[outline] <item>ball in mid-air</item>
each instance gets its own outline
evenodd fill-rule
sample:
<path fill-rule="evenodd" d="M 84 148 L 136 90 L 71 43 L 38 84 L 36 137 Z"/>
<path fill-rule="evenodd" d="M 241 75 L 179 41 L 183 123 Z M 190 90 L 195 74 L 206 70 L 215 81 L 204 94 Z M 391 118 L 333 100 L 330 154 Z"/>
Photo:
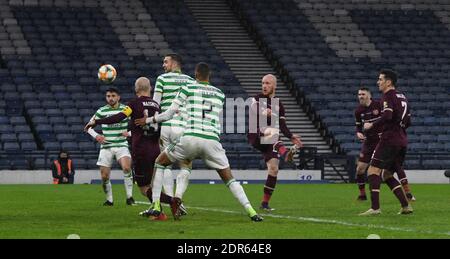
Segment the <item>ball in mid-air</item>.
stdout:
<path fill-rule="evenodd" d="M 109 64 L 105 64 L 100 67 L 98 71 L 98 79 L 105 83 L 112 83 L 116 78 L 117 74 L 116 70 L 113 66 Z"/>

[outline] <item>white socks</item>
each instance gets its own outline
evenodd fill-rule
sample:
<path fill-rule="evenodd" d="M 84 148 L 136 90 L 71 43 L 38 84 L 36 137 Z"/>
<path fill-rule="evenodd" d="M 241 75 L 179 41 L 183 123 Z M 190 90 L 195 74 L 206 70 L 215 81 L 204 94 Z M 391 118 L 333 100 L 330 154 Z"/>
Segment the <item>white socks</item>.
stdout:
<path fill-rule="evenodd" d="M 159 202 L 160 200 L 160 195 L 162 190 L 163 184 L 164 172 L 165 168 L 162 166 L 158 164 L 155 165 L 156 170 L 154 176 L 152 184 L 152 198 L 153 202 Z"/>
<path fill-rule="evenodd" d="M 113 199 L 112 188 L 110 180 L 109 179 L 107 180 L 102 180 L 102 185 L 105 195 L 106 193 L 106 198 L 109 202 L 113 202 Z"/>
<path fill-rule="evenodd" d="M 133 194 L 133 181 L 132 172 L 125 172 L 124 170 L 124 187 L 125 185 L 126 194 L 127 198 L 131 198 Z"/>
<path fill-rule="evenodd" d="M 176 180 L 176 188 L 175 197 L 182 199 L 183 196 L 186 190 L 189 183 L 189 180 L 190 170 L 185 168 L 182 168 L 178 174 Z"/>
<path fill-rule="evenodd" d="M 252 207 L 245 193 L 243 187 L 239 184 L 241 183 L 237 182 L 234 178 L 227 183 L 227 185 L 234 196 L 239 202 L 246 210 Z"/>
<path fill-rule="evenodd" d="M 172 174 L 171 166 L 169 166 L 164 169 L 163 183 L 164 191 L 165 195 L 166 194 L 173 197 L 174 191 L 174 180 Z"/>

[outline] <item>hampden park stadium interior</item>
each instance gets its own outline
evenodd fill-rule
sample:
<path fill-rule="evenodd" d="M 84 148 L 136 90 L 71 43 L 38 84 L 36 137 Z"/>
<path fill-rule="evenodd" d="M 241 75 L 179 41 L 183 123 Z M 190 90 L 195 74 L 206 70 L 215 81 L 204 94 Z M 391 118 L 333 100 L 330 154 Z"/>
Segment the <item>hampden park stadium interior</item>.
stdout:
<path fill-rule="evenodd" d="M 230 238 L 262 239 L 283 238 L 450 238 L 450 44 L 450 0 L 127 0 L 0 0 L 0 238 L 153 238 L 197 239 Z M 273 74 L 277 79 L 276 95 L 284 104 L 287 125 L 292 133 L 300 136 L 303 145 L 296 153 L 292 162 L 280 161 L 276 188 L 270 201 L 273 211 L 259 210 L 268 176 L 266 163 L 261 153 L 250 144 L 247 138 L 248 109 L 226 109 L 220 139 L 234 176 L 241 184 L 256 211 L 264 218 L 264 222 L 252 222 L 215 171 L 208 168 L 202 160 L 193 160 L 189 185 L 183 200 L 188 212 L 180 221 L 174 221 L 167 207 L 168 221 L 159 222 L 138 216 L 150 203 L 134 184 L 135 206 L 127 206 L 120 164 L 114 163 L 111 179 L 114 196 L 114 207 L 102 206 L 105 198 L 97 162 L 100 146 L 83 128 L 99 108 L 105 105 L 105 91 L 111 87 L 118 88 L 123 105 L 135 97 L 134 86 L 137 77 L 148 77 L 153 88 L 158 76 L 164 73 L 162 60 L 169 52 L 182 56 L 182 72 L 193 77 L 197 62 L 206 62 L 211 70 L 210 83 L 223 91 L 228 100 L 247 100 L 261 92 L 261 81 L 264 75 Z M 408 141 L 407 151 L 403 166 L 415 199 L 409 203 L 415 212 L 410 215 L 396 215 L 401 206 L 386 184 L 382 184 L 380 195 L 382 214 L 364 217 L 357 215 L 371 207 L 370 183 L 366 182 L 367 201 L 359 201 L 356 170 L 362 144 L 356 135 L 355 110 L 358 105 L 358 90 L 363 87 L 371 90 L 373 99 L 379 100 L 383 95 L 377 85 L 381 69 L 392 69 L 399 75 L 395 88 L 406 96 L 411 111 L 411 126 L 406 129 Z M 68 152 L 75 171 L 74 185 L 55 185 L 51 168 L 61 150 Z M 108 63 L 116 69 L 118 75 L 111 84 L 99 80 L 98 69 Z M 281 139 L 288 149 L 294 144 L 281 133 Z M 174 165 L 174 180 L 179 169 Z"/>

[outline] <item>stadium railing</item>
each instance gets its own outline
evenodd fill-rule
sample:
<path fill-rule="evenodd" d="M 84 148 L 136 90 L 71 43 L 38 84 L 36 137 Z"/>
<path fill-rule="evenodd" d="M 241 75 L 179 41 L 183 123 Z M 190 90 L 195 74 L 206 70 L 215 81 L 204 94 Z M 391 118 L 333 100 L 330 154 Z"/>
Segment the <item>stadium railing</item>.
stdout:
<path fill-rule="evenodd" d="M 355 172 L 357 157 L 352 155 L 330 154 L 319 154 L 312 148 L 306 148 L 298 153 L 300 154 L 295 166 L 285 166 L 285 168 L 300 170 L 320 170 L 322 175 L 322 180 L 332 174 L 344 182 L 354 182 Z M 0 170 L 30 170 L 49 169 L 52 162 L 58 155 L 59 151 L 22 151 L 0 151 Z M 440 170 L 449 168 L 447 161 L 450 161 L 450 153 L 408 153 L 405 168 L 411 170 Z M 249 166 L 251 158 L 259 161 L 259 155 L 251 151 L 237 151 L 229 150 L 226 155 L 231 159 L 239 162 L 231 166 L 235 169 L 248 170 L 265 169 L 262 167 L 256 168 Z M 95 162 L 98 156 L 98 151 L 72 151 L 70 155 L 78 169 L 92 169 L 96 168 Z M 436 164 L 436 160 L 443 162 Z"/>

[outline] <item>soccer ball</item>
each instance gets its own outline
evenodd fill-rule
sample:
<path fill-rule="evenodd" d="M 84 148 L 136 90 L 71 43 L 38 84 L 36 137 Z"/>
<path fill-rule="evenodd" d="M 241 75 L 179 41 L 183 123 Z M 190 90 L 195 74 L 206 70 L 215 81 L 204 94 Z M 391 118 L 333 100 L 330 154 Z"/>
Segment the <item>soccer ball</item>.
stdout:
<path fill-rule="evenodd" d="M 112 83 L 116 78 L 117 74 L 116 70 L 113 66 L 109 64 L 105 64 L 100 67 L 98 71 L 98 79 L 105 83 Z"/>

